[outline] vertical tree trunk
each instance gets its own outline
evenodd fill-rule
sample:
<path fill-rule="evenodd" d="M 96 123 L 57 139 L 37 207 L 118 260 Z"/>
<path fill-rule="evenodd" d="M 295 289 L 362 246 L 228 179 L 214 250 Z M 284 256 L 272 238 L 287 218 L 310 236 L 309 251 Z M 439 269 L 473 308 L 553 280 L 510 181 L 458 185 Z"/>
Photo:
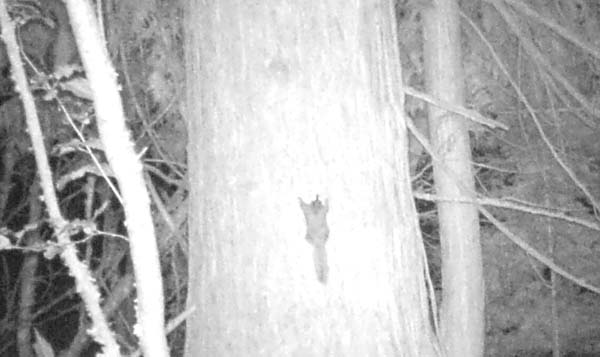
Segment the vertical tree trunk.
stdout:
<path fill-rule="evenodd" d="M 434 353 L 424 278 L 424 258 L 408 174 L 406 133 L 398 91 L 401 82 L 393 18 L 390 1 L 270 1 L 252 2 L 225 0 L 200 2 L 190 1 L 188 10 L 186 56 L 188 79 L 187 103 L 189 126 L 188 160 L 190 181 L 189 250 L 189 304 L 198 307 L 187 322 L 187 356 L 428 356 Z"/>
<path fill-rule="evenodd" d="M 474 205 L 454 202 L 438 202 L 438 209 L 442 255 L 443 294 L 440 318 L 442 344 L 448 356 L 453 357 L 482 356 L 484 337 L 484 290 L 479 233 L 478 211 Z M 424 13 L 425 63 L 428 89 L 432 95 L 444 101 L 463 106 L 464 79 L 462 67 L 458 4 L 456 0 L 438 0 L 436 6 L 426 9 Z M 467 124 L 464 118 L 429 105 L 429 120 L 430 138 L 438 161 L 434 161 L 434 180 L 437 194 L 445 198 L 475 197 L 473 173 L 471 167 L 471 155 Z"/>
<path fill-rule="evenodd" d="M 39 261 L 39 253 L 33 252 L 28 254 L 24 254 L 23 262 L 19 276 L 20 287 L 19 296 L 19 308 L 17 334 L 17 346 L 19 357 L 34 357 L 35 353 L 32 347 L 33 307 L 35 306 L 36 274 Z M 31 185 L 29 192 L 29 223 L 32 224 L 40 220 L 42 212 L 42 207 L 39 198 L 40 188 L 36 179 Z M 31 245 L 41 241 L 40 237 L 39 230 L 36 230 L 30 234 L 26 243 Z"/>

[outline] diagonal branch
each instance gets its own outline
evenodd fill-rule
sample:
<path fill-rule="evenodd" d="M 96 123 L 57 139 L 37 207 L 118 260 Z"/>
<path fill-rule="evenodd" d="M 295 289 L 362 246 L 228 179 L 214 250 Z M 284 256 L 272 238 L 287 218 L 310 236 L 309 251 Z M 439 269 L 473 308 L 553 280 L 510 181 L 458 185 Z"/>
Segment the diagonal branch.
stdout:
<path fill-rule="evenodd" d="M 0 22 L 2 26 L 2 37 L 5 43 L 16 89 L 19 93 L 23 102 L 27 125 L 33 146 L 34 154 L 39 173 L 46 208 L 58 242 L 62 247 L 61 257 L 69 269 L 70 274 L 74 279 L 95 328 L 89 331 L 97 342 L 104 346 L 106 356 L 119 356 L 119 348 L 109 328 L 106 320 L 100 308 L 100 295 L 87 267 L 78 259 L 75 247 L 71 244 L 68 227 L 68 222 L 62 217 L 54 188 L 50 166 L 48 160 L 42 132 L 35 107 L 34 99 L 29 88 L 23 64 L 19 54 L 14 25 L 8 14 L 5 1 L 0 0 Z"/>
<path fill-rule="evenodd" d="M 122 195 L 127 227 L 130 239 L 130 250 L 134 269 L 137 292 L 137 316 L 138 324 L 137 334 L 140 339 L 141 348 L 146 357 L 163 357 L 169 355 L 164 326 L 164 301 L 159 256 L 147 189 L 143 178 L 141 162 L 137 156 L 127 128 L 115 72 L 110 62 L 110 58 L 103 42 L 97 19 L 88 1 L 74 0 L 66 0 L 67 9 L 79 51 L 93 95 L 94 105 L 97 115 L 97 125 L 108 161 L 118 182 Z"/>

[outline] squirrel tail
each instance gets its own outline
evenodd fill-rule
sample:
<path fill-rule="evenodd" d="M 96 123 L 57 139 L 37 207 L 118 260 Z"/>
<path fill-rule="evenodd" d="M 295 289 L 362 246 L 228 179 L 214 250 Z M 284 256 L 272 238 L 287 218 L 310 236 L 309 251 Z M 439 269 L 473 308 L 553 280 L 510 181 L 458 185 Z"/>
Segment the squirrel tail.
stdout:
<path fill-rule="evenodd" d="M 314 261 L 314 265 L 317 278 L 321 283 L 326 284 L 327 282 L 329 267 L 328 268 L 327 256 L 324 244 L 315 244 L 313 254 Z"/>

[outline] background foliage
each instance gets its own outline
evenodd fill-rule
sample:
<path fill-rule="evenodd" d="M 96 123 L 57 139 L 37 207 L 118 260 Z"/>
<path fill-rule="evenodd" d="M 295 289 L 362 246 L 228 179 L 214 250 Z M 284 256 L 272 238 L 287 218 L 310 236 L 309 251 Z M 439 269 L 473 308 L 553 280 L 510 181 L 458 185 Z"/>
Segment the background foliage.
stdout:
<path fill-rule="evenodd" d="M 510 131 L 490 131 L 474 125 L 470 130 L 479 192 L 487 197 L 539 207 L 571 217 L 589 220 L 598 227 L 598 213 L 592 202 L 600 195 L 600 147 L 597 112 L 599 102 L 600 4 L 593 0 L 532 0 L 524 6 L 511 0 L 488 2 L 463 0 L 463 45 L 467 106 L 510 126 Z M 102 4 L 107 45 L 120 80 L 129 125 L 146 169 L 146 177 L 152 196 L 161 253 L 168 319 L 184 309 L 186 269 L 185 201 L 186 197 L 186 127 L 182 94 L 185 81 L 183 59 L 182 2 L 171 0 L 109 0 Z M 30 63 L 27 69 L 35 93 L 65 217 L 93 223 L 102 234 L 80 236 L 76 243 L 82 258 L 87 261 L 102 290 L 108 311 L 125 353 L 135 350 L 133 288 L 122 211 L 83 143 L 104 163 L 102 147 L 97 145 L 93 111 L 87 98 L 73 85 L 84 78 L 78 66 L 54 67 L 53 56 L 60 20 L 50 2 L 31 2 L 32 10 L 13 2 L 14 14 L 26 15 L 19 32 L 22 48 Z M 32 215 L 37 197 L 35 170 L 19 100 L 13 89 L 4 52 L 0 56 L 0 225 L 0 302 L 0 355 L 12 355 L 16 349 L 15 330 L 19 314 L 19 284 L 35 284 L 35 303 L 32 307 L 32 324 L 59 352 L 78 349 L 86 356 L 94 351 L 85 334 L 86 319 L 71 281 L 59 260 L 46 254 L 51 234 L 42 216 Z M 599 299 L 594 293 L 556 275 L 513 244 L 487 221 L 482 220 L 487 309 L 487 354 L 491 356 L 546 355 L 558 339 L 563 351 L 579 355 L 600 353 Z M 510 229 L 574 275 L 600 286 L 598 233 L 594 230 L 546 217 L 498 208 L 493 211 Z M 398 0 L 396 7 L 405 84 L 424 91 L 423 60 L 420 10 L 429 3 L 421 0 Z M 440 286 L 439 257 L 435 205 L 418 200 L 423 230 L 435 282 Z M 431 174 L 427 154 L 415 144 L 411 145 L 415 191 L 431 193 Z M 420 128 L 426 131 L 424 103 L 409 97 L 407 109 Z M 169 336 L 174 355 L 181 355 L 183 332 L 181 327 Z M 26 257 L 34 255 L 40 260 L 30 276 L 24 276 Z M 541 123 L 537 127 L 523 100 L 527 99 Z M 565 164 L 579 180 L 579 187 L 565 172 Z M 591 196 L 580 189 L 584 184 Z"/>

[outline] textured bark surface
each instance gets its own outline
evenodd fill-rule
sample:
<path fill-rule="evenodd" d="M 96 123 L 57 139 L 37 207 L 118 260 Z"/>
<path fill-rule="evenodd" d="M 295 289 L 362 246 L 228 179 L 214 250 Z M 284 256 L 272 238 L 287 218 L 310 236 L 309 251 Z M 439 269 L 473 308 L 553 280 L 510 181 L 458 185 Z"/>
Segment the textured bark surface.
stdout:
<path fill-rule="evenodd" d="M 186 56 L 188 80 L 187 102 L 189 129 L 188 161 L 190 181 L 189 250 L 189 305 L 198 307 L 187 323 L 187 356 L 322 356 L 425 356 L 433 354 L 424 280 L 424 259 L 408 175 L 406 131 L 401 117 L 403 110 L 398 91 L 401 83 L 391 7 L 388 1 L 326 1 L 322 2 L 266 1 L 260 2 L 212 1 L 190 3 L 187 12 Z M 327 240 L 324 244 L 324 225 L 310 223 L 298 198 L 312 206 L 316 195 L 327 205 Z M 327 251 L 327 280 L 315 276 L 315 261 L 321 265 L 322 244 Z M 313 256 L 318 245 L 318 260 Z"/>

